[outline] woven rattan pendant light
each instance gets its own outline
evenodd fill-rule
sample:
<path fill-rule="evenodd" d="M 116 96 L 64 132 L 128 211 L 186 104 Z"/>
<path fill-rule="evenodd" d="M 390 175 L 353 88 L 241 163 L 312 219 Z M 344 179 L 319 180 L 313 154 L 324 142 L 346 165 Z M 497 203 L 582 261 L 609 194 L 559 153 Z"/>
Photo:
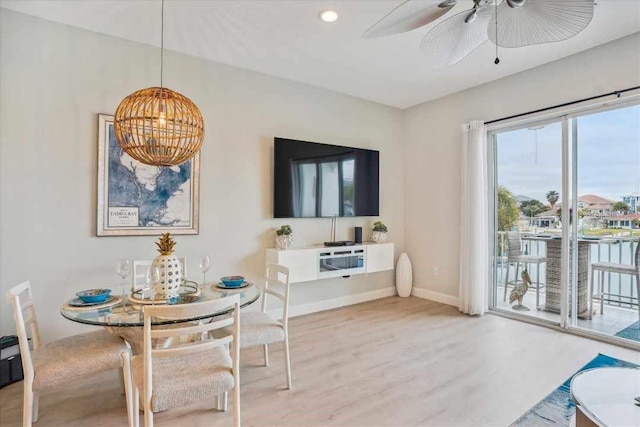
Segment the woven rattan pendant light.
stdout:
<path fill-rule="evenodd" d="M 201 148 L 204 136 L 204 122 L 200 110 L 190 99 L 170 89 L 163 87 L 164 16 L 164 0 L 162 0 L 161 27 L 161 68 L 160 87 L 151 87 L 134 92 L 122 100 L 116 111 L 114 121 L 115 136 L 122 149 L 131 157 L 145 164 L 157 166 L 173 166 L 178 165 L 192 158 Z"/>

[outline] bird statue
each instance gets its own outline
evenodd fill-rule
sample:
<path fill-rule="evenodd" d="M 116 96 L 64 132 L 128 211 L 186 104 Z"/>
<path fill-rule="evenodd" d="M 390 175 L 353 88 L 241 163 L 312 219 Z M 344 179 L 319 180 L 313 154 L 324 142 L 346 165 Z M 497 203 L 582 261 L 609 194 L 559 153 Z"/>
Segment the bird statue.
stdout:
<path fill-rule="evenodd" d="M 509 304 L 514 303 L 517 299 L 518 304 L 512 306 L 513 310 L 529 311 L 529 308 L 522 304 L 523 299 L 528 290 L 531 283 L 531 280 L 526 268 L 522 272 L 522 282 L 516 284 L 512 290 L 509 297 Z"/>

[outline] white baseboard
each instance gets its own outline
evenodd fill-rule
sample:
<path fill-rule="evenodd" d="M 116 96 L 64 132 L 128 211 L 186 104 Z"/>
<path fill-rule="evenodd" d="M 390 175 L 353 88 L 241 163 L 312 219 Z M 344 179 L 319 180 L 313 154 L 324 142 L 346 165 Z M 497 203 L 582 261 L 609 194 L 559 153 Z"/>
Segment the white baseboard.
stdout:
<path fill-rule="evenodd" d="M 396 287 L 388 287 L 382 289 L 356 294 L 338 298 L 297 305 L 293 305 L 289 307 L 289 317 L 294 317 L 327 310 L 347 306 L 364 302 L 397 295 Z M 269 310 L 269 313 L 276 318 L 282 317 L 282 310 Z"/>
<path fill-rule="evenodd" d="M 459 298 L 457 297 L 442 293 L 421 288 L 415 288 L 415 286 L 412 290 L 412 295 L 421 298 L 453 306 L 458 307 L 459 305 Z"/>

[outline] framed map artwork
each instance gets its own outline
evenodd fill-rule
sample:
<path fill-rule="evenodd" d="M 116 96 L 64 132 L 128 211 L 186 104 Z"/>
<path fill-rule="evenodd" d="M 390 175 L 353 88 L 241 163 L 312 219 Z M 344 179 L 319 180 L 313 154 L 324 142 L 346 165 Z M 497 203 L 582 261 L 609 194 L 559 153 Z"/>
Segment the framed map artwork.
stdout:
<path fill-rule="evenodd" d="M 166 232 L 174 234 L 198 234 L 199 182 L 199 153 L 192 159 L 178 166 L 168 167 L 149 166 L 135 160 L 122 150 L 116 140 L 113 123 L 113 116 L 100 114 L 99 121 L 97 236 L 159 235 Z"/>

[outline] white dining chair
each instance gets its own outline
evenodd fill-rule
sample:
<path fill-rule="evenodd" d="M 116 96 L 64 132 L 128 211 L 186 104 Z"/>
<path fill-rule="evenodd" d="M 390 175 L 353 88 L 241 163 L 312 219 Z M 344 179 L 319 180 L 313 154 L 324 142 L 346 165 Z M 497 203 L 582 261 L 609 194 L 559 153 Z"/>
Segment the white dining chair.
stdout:
<path fill-rule="evenodd" d="M 287 388 L 291 389 L 292 385 L 290 363 L 288 328 L 289 295 L 290 285 L 288 268 L 280 265 L 268 263 L 266 268 L 261 310 L 260 312 L 242 312 L 240 317 L 243 325 L 243 330 L 240 340 L 240 348 L 262 345 L 264 353 L 265 367 L 269 364 L 268 347 L 270 343 L 284 342 L 284 358 L 287 383 Z M 267 297 L 270 295 L 282 300 L 282 317 L 280 321 L 276 320 L 267 313 Z M 274 285 L 280 288 L 280 293 L 270 287 Z"/>
<path fill-rule="evenodd" d="M 233 423 L 235 427 L 240 427 L 240 402 L 239 349 L 238 342 L 240 334 L 239 307 L 240 295 L 234 295 L 206 302 L 188 304 L 144 306 L 144 323 L 143 330 L 144 350 L 142 355 L 134 355 L 130 361 L 132 380 L 126 384 L 127 399 L 137 415 L 140 392 L 143 401 L 145 426 L 149 427 L 153 426 L 153 413 L 203 400 L 217 398 L 217 409 L 226 410 L 227 391 L 233 390 Z M 170 329 L 152 325 L 152 318 L 175 319 L 195 319 L 212 313 L 230 311 L 232 315 L 206 323 L 175 323 Z M 172 338 L 181 344 L 168 348 L 154 348 L 152 340 Z M 205 336 L 202 340 L 181 342 L 180 338 L 193 335 Z M 211 333 L 224 330 L 229 331 L 218 338 L 209 338 Z M 138 427 L 139 421 L 136 415 L 133 425 Z M 129 358 L 125 357 L 125 365 L 129 366 Z M 223 395 L 225 406 L 221 405 Z"/>
<path fill-rule="evenodd" d="M 604 292 L 604 279 L 605 273 L 617 273 L 623 275 L 628 275 L 632 277 L 632 282 L 635 277 L 636 287 L 636 294 L 637 298 L 634 304 L 632 295 L 629 303 L 638 305 L 638 317 L 640 322 L 640 239 L 637 243 L 632 265 L 626 264 L 602 262 L 591 264 L 591 281 L 589 318 L 592 318 L 594 304 L 594 300 L 600 300 L 600 314 L 604 315 L 604 303 L 609 295 Z M 596 274 L 597 272 L 599 277 L 598 293 L 595 292 Z"/>
<path fill-rule="evenodd" d="M 132 292 L 142 289 L 146 286 L 146 281 L 145 279 L 147 271 L 154 260 L 133 260 L 132 263 Z M 184 257 L 178 258 L 178 259 L 182 267 L 183 277 L 187 278 L 187 259 Z"/>
<path fill-rule="evenodd" d="M 127 346 L 122 339 L 103 330 L 74 335 L 45 344 L 41 341 L 30 282 L 26 281 L 8 290 L 9 303 L 13 306 L 14 315 L 21 355 L 24 378 L 23 426 L 31 426 L 38 418 L 39 391 L 56 387 L 71 381 L 114 369 L 124 369 L 123 376 L 126 384 L 129 374 L 124 365 L 130 354 Z M 132 407 L 127 405 L 129 422 L 133 419 Z M 33 348 L 29 344 L 29 334 Z"/>

